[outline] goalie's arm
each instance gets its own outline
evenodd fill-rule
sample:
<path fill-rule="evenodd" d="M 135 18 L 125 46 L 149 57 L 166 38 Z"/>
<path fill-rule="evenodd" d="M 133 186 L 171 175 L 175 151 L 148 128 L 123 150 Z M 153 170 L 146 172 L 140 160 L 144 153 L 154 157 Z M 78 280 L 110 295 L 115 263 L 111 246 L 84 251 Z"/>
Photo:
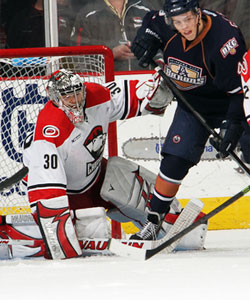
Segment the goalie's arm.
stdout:
<path fill-rule="evenodd" d="M 104 85 L 110 90 L 111 99 L 110 103 L 111 107 L 110 112 L 110 122 L 127 119 L 141 115 L 150 114 L 157 114 L 155 115 L 163 114 L 167 106 L 173 99 L 173 95 L 169 88 L 162 82 L 157 72 L 146 81 L 132 80 L 121 80 L 110 82 Z"/>

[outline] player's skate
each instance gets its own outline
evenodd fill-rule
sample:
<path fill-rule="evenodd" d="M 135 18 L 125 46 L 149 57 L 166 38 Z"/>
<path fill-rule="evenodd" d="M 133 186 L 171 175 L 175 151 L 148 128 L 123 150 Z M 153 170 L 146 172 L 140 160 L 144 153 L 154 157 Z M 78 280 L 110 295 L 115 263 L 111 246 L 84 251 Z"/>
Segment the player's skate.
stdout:
<path fill-rule="evenodd" d="M 159 232 L 161 228 L 161 226 L 163 219 L 163 215 L 161 215 L 156 212 L 149 211 L 148 214 L 147 221 L 141 230 L 137 233 L 131 236 L 130 239 L 141 240 L 156 240 Z"/>

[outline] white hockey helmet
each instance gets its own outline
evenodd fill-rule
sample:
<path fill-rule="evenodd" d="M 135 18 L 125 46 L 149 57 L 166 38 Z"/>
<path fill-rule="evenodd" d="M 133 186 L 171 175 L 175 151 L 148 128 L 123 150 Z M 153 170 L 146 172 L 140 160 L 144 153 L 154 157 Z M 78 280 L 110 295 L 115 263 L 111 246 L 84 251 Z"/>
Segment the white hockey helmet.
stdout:
<path fill-rule="evenodd" d="M 86 87 L 83 83 L 83 81 L 79 75 L 65 69 L 61 69 L 54 72 L 51 76 L 48 82 L 47 88 L 47 92 L 49 96 L 50 100 L 52 100 L 58 107 L 64 111 L 72 123 L 75 124 L 81 122 L 83 122 L 84 118 L 84 111 L 86 96 Z"/>

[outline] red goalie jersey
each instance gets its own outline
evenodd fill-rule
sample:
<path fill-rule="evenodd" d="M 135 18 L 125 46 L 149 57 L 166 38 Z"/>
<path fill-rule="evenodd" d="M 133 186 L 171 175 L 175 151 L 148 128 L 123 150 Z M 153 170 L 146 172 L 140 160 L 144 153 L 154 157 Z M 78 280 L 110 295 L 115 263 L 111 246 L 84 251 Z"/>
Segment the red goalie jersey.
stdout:
<path fill-rule="evenodd" d="M 107 136 L 109 123 L 120 119 L 125 119 L 137 116 L 141 114 L 140 109 L 143 102 L 148 102 L 147 94 L 149 90 L 144 83 L 137 80 L 128 81 L 124 81 L 108 83 L 104 86 L 94 83 L 84 83 L 86 86 L 86 101 L 84 111 L 84 122 L 73 124 L 66 115 L 63 110 L 59 109 L 52 101 L 48 102 L 39 114 L 33 138 L 27 138 L 24 147 L 24 163 L 29 169 L 28 181 L 27 183 L 29 200 L 32 205 L 41 199 L 49 199 L 65 195 L 83 194 L 93 186 L 97 180 L 101 171 L 101 165 L 105 143 Z"/>
<path fill-rule="evenodd" d="M 247 121 L 250 127 L 250 48 L 246 54 L 245 54 L 243 58 L 243 62 L 241 66 L 241 73 L 242 85 L 244 93 L 244 108 Z"/>

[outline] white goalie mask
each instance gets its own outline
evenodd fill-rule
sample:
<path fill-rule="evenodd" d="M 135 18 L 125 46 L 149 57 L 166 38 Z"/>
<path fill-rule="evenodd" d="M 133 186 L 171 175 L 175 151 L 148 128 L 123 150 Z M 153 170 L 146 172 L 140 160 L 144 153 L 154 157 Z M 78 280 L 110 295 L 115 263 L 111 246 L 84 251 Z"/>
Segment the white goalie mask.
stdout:
<path fill-rule="evenodd" d="M 62 69 L 54 72 L 51 76 L 48 82 L 47 89 L 48 94 L 50 99 L 61 109 L 65 112 L 67 116 L 73 124 L 76 124 L 84 121 L 84 111 L 86 96 L 86 87 L 83 82 L 81 78 L 78 74 L 75 74 L 68 70 Z"/>

